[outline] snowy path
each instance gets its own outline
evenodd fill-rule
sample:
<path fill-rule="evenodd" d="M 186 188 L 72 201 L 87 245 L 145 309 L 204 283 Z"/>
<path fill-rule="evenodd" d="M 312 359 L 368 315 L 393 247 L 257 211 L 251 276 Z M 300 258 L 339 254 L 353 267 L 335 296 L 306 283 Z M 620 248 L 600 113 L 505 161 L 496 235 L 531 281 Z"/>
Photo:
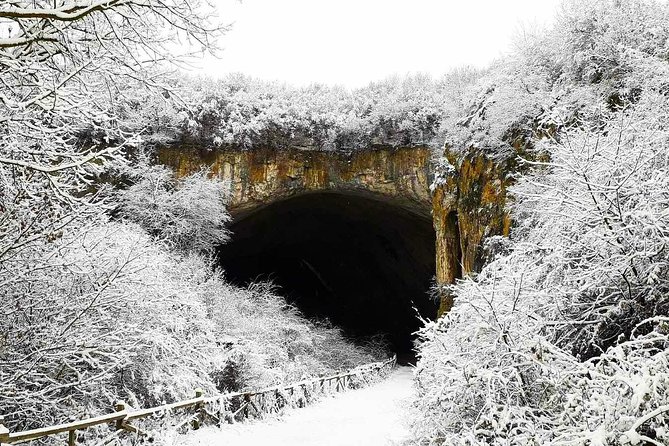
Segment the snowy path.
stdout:
<path fill-rule="evenodd" d="M 409 401 L 412 391 L 412 373 L 410 367 L 399 367 L 384 381 L 359 390 L 351 390 L 323 400 L 308 407 L 289 411 L 281 419 L 258 421 L 225 426 L 220 429 L 214 427 L 204 428 L 183 437 L 180 443 L 185 446 L 238 446 L 303 446 L 376 446 L 399 445 L 409 435 L 406 423 Z"/>

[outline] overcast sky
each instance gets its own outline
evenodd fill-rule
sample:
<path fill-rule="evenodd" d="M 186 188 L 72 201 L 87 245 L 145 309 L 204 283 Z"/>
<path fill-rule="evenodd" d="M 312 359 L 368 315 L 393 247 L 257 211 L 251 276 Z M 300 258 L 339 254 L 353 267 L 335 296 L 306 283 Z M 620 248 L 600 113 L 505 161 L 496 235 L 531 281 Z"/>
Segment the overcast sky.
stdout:
<path fill-rule="evenodd" d="M 467 64 L 482 67 L 509 49 L 515 36 L 522 27 L 549 24 L 561 0 L 248 0 L 239 3 L 231 0 L 217 0 L 220 4 L 221 16 L 234 26 L 221 43 L 223 48 L 220 59 L 206 58 L 200 70 L 217 78 L 231 72 L 241 72 L 261 79 L 285 81 L 292 84 L 301 85 L 317 82 L 355 87 L 396 74 L 423 72 L 438 76 L 452 68 Z"/>

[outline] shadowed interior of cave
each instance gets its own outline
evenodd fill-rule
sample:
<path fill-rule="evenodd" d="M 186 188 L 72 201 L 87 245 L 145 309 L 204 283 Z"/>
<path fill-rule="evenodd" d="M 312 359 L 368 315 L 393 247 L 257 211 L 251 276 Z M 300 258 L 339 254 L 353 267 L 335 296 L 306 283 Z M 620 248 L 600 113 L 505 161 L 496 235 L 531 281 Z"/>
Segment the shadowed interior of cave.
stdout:
<path fill-rule="evenodd" d="M 402 361 L 412 361 L 412 334 L 420 325 L 416 310 L 421 316 L 433 318 L 437 311 L 437 303 L 429 294 L 435 268 L 435 234 L 429 216 L 421 216 L 385 202 L 353 195 L 320 193 L 302 195 L 266 206 L 233 222 L 231 240 L 219 248 L 219 260 L 229 281 L 238 285 L 245 285 L 252 281 L 271 280 L 279 287 L 279 293 L 309 317 L 321 319 L 327 318 L 355 342 L 376 334 L 383 335 Z"/>

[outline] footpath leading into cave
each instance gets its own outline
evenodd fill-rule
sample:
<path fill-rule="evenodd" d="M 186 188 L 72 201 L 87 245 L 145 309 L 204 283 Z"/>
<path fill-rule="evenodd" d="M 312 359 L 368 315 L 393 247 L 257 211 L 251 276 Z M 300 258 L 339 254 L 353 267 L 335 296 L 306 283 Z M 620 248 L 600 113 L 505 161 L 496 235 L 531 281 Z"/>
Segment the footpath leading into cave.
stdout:
<path fill-rule="evenodd" d="M 270 444 L 274 446 L 357 446 L 361 445 L 372 446 L 399 445 L 410 437 L 406 422 L 413 390 L 412 383 L 412 371 L 410 367 L 398 367 L 387 379 L 359 390 L 351 390 L 328 398 L 302 409 L 291 410 L 279 419 L 259 420 L 253 422 L 225 425 L 221 428 L 207 427 L 178 439 L 180 446 L 208 446 L 229 445 L 264 446 Z"/>

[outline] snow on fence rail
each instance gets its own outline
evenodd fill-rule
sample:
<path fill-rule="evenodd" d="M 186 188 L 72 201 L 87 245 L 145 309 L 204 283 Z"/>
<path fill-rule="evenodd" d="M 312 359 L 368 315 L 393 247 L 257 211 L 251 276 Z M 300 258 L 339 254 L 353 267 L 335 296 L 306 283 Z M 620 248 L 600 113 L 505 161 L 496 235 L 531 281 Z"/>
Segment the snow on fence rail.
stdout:
<path fill-rule="evenodd" d="M 0 446 L 34 440 L 62 433 L 68 432 L 68 446 L 74 446 L 76 439 L 76 432 L 95 426 L 105 424 L 114 424 L 117 431 L 125 431 L 141 435 L 146 435 L 140 429 L 130 424 L 130 421 L 166 413 L 178 409 L 194 409 L 192 416 L 179 427 L 189 424 L 197 430 L 206 417 L 212 419 L 218 424 L 224 421 L 250 417 L 253 413 L 257 416 L 279 410 L 289 404 L 291 398 L 297 390 L 302 392 L 302 397 L 297 400 L 297 406 L 302 407 L 310 401 L 308 387 L 311 387 L 311 394 L 342 391 L 350 387 L 354 382 L 354 378 L 369 376 L 393 368 L 396 364 L 396 355 L 385 361 L 372 363 L 335 375 L 313 378 L 293 383 L 287 386 L 276 386 L 254 391 L 229 393 L 206 397 L 201 389 L 195 389 L 195 398 L 145 409 L 129 410 L 121 400 L 114 405 L 115 412 L 108 414 L 73 422 L 19 432 L 11 432 L 3 425 L 4 417 L 0 415 Z M 218 408 L 213 412 L 207 410 L 207 406 L 218 404 Z"/>

